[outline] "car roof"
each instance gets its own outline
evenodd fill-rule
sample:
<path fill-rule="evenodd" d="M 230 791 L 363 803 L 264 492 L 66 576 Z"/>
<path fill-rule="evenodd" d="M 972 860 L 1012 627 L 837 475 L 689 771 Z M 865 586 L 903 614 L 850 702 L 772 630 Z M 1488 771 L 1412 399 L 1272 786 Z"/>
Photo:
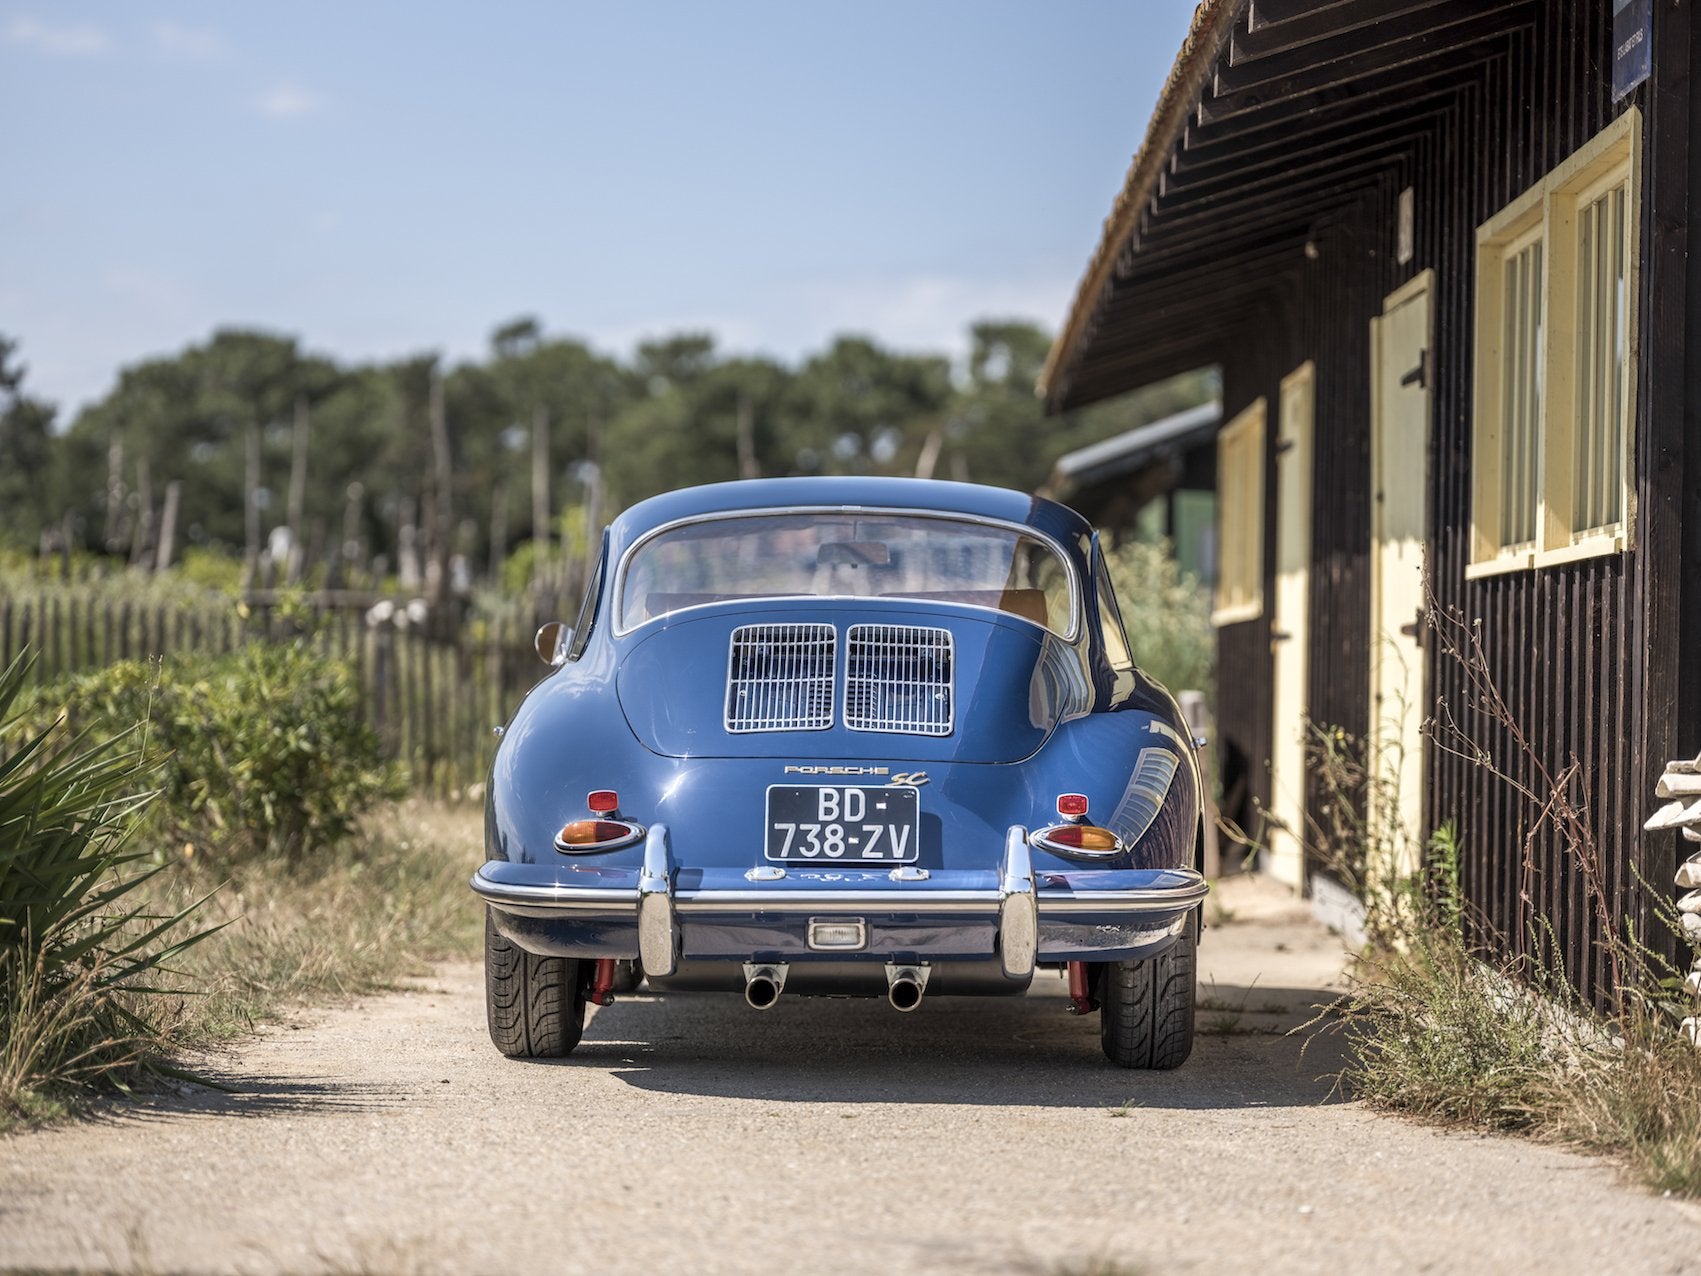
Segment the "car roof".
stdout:
<path fill-rule="evenodd" d="M 1090 534 L 1090 526 L 1079 514 L 1053 501 L 1012 490 L 976 484 L 914 478 L 809 476 L 735 481 L 683 488 L 646 499 L 623 512 L 612 525 L 611 550 L 616 557 L 647 532 L 662 525 L 701 516 L 743 510 L 836 507 L 919 510 L 947 515 L 958 514 L 1028 525 L 1057 539 L 1074 557 L 1080 554 L 1080 537 Z"/>

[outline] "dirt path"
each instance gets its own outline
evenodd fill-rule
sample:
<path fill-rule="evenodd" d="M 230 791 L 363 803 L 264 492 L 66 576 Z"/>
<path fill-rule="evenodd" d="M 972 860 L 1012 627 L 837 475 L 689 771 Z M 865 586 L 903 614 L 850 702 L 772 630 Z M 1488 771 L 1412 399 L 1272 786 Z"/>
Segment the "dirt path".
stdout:
<path fill-rule="evenodd" d="M 735 997 L 631 997 L 595 1015 L 581 1051 L 561 1065 L 517 1064 L 498 1057 L 484 1036 L 480 972 L 471 965 L 448 968 L 418 991 L 316 1014 L 265 1036 L 215 1066 L 237 1095 L 200 1092 L 115 1108 L 91 1124 L 0 1140 L 0 1269 L 153 1271 L 1019 1272 L 1163 1270 L 1701 1272 L 1701 1230 L 1693 1210 L 1619 1186 L 1610 1166 L 1516 1141 L 1443 1134 L 1329 1100 L 1330 1055 L 1266 1032 L 1318 999 L 1339 968 L 1338 945 L 1261 891 L 1230 887 L 1234 922 L 1206 934 L 1206 1027 L 1192 1062 L 1174 1075 L 1139 1076 L 1109 1069 L 1098 1052 L 1095 1021 L 1068 1018 L 1061 983 L 1051 978 L 1019 1002 L 938 1000 L 905 1017 L 882 1004 L 790 999 L 759 1015 Z"/>

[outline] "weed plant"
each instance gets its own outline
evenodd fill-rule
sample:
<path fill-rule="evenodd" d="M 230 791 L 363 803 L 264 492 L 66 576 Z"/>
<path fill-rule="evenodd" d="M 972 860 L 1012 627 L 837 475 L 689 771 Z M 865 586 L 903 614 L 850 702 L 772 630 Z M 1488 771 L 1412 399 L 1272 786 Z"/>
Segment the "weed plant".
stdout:
<path fill-rule="evenodd" d="M 195 673 L 186 666 L 119 666 L 59 690 L 77 707 L 74 724 L 39 694 L 26 708 L 22 659 L 0 674 L 0 1127 L 59 1116 L 91 1093 L 131 1086 L 151 1073 L 173 1073 L 169 1060 L 188 1048 L 237 1035 L 292 1003 L 385 988 L 439 958 L 476 953 L 480 916 L 464 886 L 478 840 L 476 812 L 411 803 L 368 809 L 397 785 L 362 720 L 346 672 L 301 649 L 253 647 Z"/>
<path fill-rule="evenodd" d="M 1542 997 L 1527 994 L 1471 951 L 1460 927 L 1455 873 L 1431 867 L 1427 882 L 1411 883 L 1394 917 L 1366 929 L 1380 941 L 1359 958 L 1353 992 L 1341 1003 L 1342 1025 L 1351 1051 L 1343 1077 L 1352 1093 L 1377 1107 L 1437 1121 L 1506 1130 L 1537 1125 L 1552 1103 L 1552 1074 L 1561 1037 Z M 1432 842 L 1432 866 L 1456 858 L 1456 843 L 1445 829 Z"/>
<path fill-rule="evenodd" d="M 1352 1092 L 1374 1106 L 1470 1127 L 1511 1130 L 1617 1157 L 1644 1185 L 1683 1196 L 1701 1196 L 1701 1049 L 1683 1029 L 1697 1002 L 1681 971 L 1615 913 L 1575 763 L 1550 769 L 1514 719 L 1493 681 L 1473 626 L 1432 601 L 1431 626 L 1441 652 L 1464 668 L 1478 712 L 1505 730 L 1534 785 L 1514 779 L 1468 736 L 1443 702 L 1430 731 L 1441 747 L 1490 768 L 1526 801 L 1532 818 L 1522 847 L 1528 904 L 1536 834 L 1545 825 L 1553 830 L 1591 905 L 1616 1001 L 1602 1017 L 1578 994 L 1553 955 L 1563 948 L 1533 906 L 1520 936 L 1494 937 L 1461 897 L 1458 842 L 1450 826 L 1433 837 L 1424 870 L 1384 894 L 1370 894 L 1372 948 L 1361 958 L 1352 990 L 1336 1007 L 1351 1050 L 1341 1079 Z M 1698 955 L 1668 902 L 1655 916 L 1679 938 L 1685 959 Z"/>
<path fill-rule="evenodd" d="M 1468 945 L 1458 920 L 1462 911 L 1444 843 L 1424 890 L 1411 892 L 1396 942 L 1361 956 L 1351 993 L 1339 1003 L 1340 1023 L 1351 1049 L 1341 1078 L 1350 1092 L 1377 1107 L 1447 1124 L 1517 1131 L 1620 1158 L 1640 1181 L 1656 1190 L 1701 1197 L 1701 1050 L 1678 1030 L 1680 980 L 1661 957 L 1625 939 L 1620 962 L 1631 978 L 1622 1012 L 1603 1021 L 1560 974 L 1517 957 L 1494 959 Z"/>
<path fill-rule="evenodd" d="M 211 933 L 184 926 L 201 901 L 189 898 L 161 910 L 150 901 L 145 887 L 161 869 L 132 838 L 139 815 L 156 796 L 149 784 L 154 773 L 135 730 L 108 739 L 70 734 L 60 722 L 29 732 L 13 710 L 27 670 L 22 656 L 0 674 L 0 845 L 0 1122 L 55 1114 L 74 1093 L 96 1086 L 127 1083 L 158 1063 L 161 1041 L 147 1008 L 171 962 Z"/>

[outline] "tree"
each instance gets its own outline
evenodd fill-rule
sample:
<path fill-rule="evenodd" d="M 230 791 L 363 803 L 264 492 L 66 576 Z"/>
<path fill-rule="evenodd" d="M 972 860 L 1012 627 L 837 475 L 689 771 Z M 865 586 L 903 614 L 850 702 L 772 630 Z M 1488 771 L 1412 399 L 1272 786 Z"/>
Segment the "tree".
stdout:
<path fill-rule="evenodd" d="M 940 355 L 895 355 L 864 336 L 840 336 L 825 353 L 811 358 L 796 376 L 789 399 L 790 423 L 786 432 L 790 455 L 784 459 L 789 473 L 908 473 L 927 433 L 941 424 L 953 399 L 949 360 Z"/>
<path fill-rule="evenodd" d="M 133 502 L 139 463 L 145 460 L 156 492 L 172 480 L 182 481 L 181 521 L 191 543 L 233 548 L 243 545 L 245 456 L 249 431 L 258 432 L 261 451 L 261 499 L 268 526 L 283 521 L 297 400 L 304 401 L 310 413 L 338 389 L 345 374 L 326 358 L 303 355 L 294 338 L 244 330 L 220 330 L 204 345 L 190 347 L 175 357 L 150 360 L 124 369 L 113 393 L 80 414 L 68 433 L 66 447 L 77 461 L 73 472 L 90 478 L 75 495 L 89 525 L 105 503 L 105 460 L 112 439 L 122 439 L 126 481 Z M 323 492 L 322 476 L 314 477 L 314 493 Z"/>
<path fill-rule="evenodd" d="M 53 405 L 27 396 L 22 389 L 27 367 L 14 361 L 17 343 L 0 334 L 0 537 L 24 546 L 34 547 L 43 528 L 59 521 L 57 455 L 53 431 L 55 412 Z"/>

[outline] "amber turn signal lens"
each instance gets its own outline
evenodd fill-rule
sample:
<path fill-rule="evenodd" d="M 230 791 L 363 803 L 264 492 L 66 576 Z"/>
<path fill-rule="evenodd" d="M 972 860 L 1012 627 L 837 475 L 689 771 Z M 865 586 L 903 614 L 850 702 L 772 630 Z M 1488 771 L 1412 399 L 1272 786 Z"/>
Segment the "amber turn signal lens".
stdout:
<path fill-rule="evenodd" d="M 556 846 L 558 850 L 574 852 L 609 850 L 629 844 L 642 836 L 644 831 L 640 826 L 624 821 L 585 819 L 570 822 L 563 826 L 556 837 Z"/>

